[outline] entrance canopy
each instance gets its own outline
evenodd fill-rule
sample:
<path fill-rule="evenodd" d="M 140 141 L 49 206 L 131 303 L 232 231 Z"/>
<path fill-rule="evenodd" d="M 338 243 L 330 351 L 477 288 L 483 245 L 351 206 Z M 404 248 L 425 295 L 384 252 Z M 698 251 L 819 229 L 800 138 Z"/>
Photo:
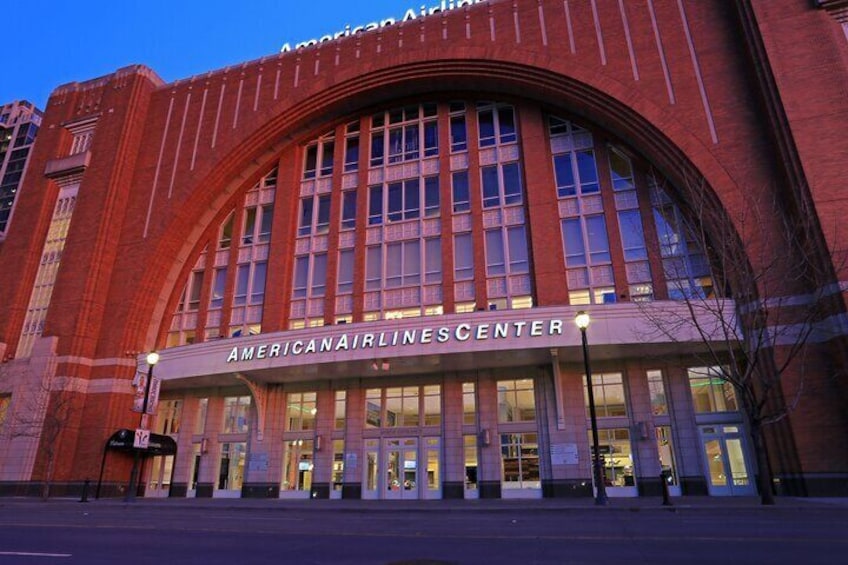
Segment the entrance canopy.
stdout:
<path fill-rule="evenodd" d="M 134 431 L 127 429 L 120 429 L 113 434 L 106 443 L 105 450 L 128 451 L 138 451 L 144 454 L 157 456 L 160 455 L 175 455 L 177 450 L 177 444 L 171 437 L 160 434 L 151 433 L 147 449 L 141 449 L 133 447 Z"/>

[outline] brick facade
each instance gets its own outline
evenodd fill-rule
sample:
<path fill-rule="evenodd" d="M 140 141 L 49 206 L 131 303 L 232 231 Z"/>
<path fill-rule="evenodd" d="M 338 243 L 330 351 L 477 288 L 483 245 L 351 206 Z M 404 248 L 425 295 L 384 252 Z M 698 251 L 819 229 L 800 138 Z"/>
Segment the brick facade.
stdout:
<path fill-rule="evenodd" d="M 207 246 L 206 263 L 213 261 L 220 226 L 231 211 L 240 212 L 250 189 L 274 168 L 278 171 L 262 321 L 263 335 L 288 332 L 305 145 L 332 130 L 337 164 L 343 160 L 345 125 L 357 119 L 365 132 L 372 113 L 421 101 L 437 101 L 441 148 L 450 145 L 448 102 L 490 100 L 511 104 L 519 122 L 533 305 L 542 308 L 569 308 L 557 194 L 554 185 L 547 115 L 563 115 L 590 130 L 599 162 L 608 162 L 607 146 L 628 147 L 632 153 L 647 241 L 656 242 L 645 176 L 650 172 L 665 178 L 683 209 L 700 188 L 733 219 L 753 201 L 779 200 L 787 217 L 803 217 L 822 273 L 815 288 L 787 277 L 781 295 L 804 296 L 826 289 L 835 333 L 819 340 L 799 407 L 769 442 L 775 473 L 800 493 L 842 493 L 848 463 L 845 308 L 846 292 L 845 238 L 838 227 L 848 208 L 839 173 L 848 142 L 836 126 L 847 112 L 848 42 L 840 24 L 807 0 L 633 1 L 494 0 L 168 83 L 143 66 L 126 67 L 102 78 L 59 86 L 50 97 L 15 213 L 16 221 L 1 248 L 0 340 L 2 392 L 16 399 L 58 376 L 82 401 L 57 450 L 55 481 L 71 491 L 98 474 L 104 441 L 117 429 L 135 427 L 136 415 L 129 411 L 138 351 L 163 349 L 163 371 L 169 358 L 165 347 L 182 291 Z M 435 371 L 445 373 L 443 419 L 453 432 L 442 437 L 446 484 L 460 483 L 461 425 L 455 420 L 458 385 L 466 371 L 479 371 L 480 429 L 497 430 L 495 379 L 510 363 L 477 357 L 475 367 L 444 357 Z M 69 183 L 77 187 L 76 202 L 39 340 L 30 355 L 17 354 L 57 198 Z M 559 431 L 556 418 L 539 419 L 545 444 L 584 444 L 578 349 L 574 341 L 559 364 L 569 425 Z M 356 327 L 365 313 L 368 147 L 360 146 L 352 318 Z M 441 152 L 436 165 L 441 174 L 442 304 L 449 313 L 456 304 L 451 237 L 466 228 L 450 222 L 450 156 Z M 484 245 L 485 214 L 479 176 L 470 175 L 470 229 L 474 239 L 474 298 L 477 311 L 488 308 Z M 637 347 L 616 354 L 611 347 L 601 362 L 625 374 L 635 423 L 650 421 L 642 380 L 646 366 Z M 608 167 L 600 167 L 599 181 L 607 215 L 616 297 L 629 302 L 625 255 L 612 218 L 616 203 Z M 695 417 L 677 432 L 681 475 L 703 482 Z M 45 475 L 44 445 L 29 470 L 0 459 L 0 480 L 7 490 L 24 489 Z M 328 378 L 300 368 L 278 382 L 316 382 L 322 406 L 329 406 L 333 380 L 359 377 L 341 367 L 327 369 Z M 755 270 L 782 225 L 771 217 L 744 247 Z M 667 377 L 681 407 L 688 404 L 683 356 L 666 352 Z M 68 162 L 76 125 L 96 118 L 93 138 L 80 167 Z M 256 485 L 278 484 L 282 450 L 250 436 L 250 452 L 266 451 L 270 465 Z M 282 419 L 285 386 L 268 392 L 266 434 L 280 440 Z M 543 472 L 550 492 L 571 488 L 590 476 L 583 460 L 577 470 Z M 337 254 L 330 254 L 322 320 L 328 327 L 335 322 Z M 172 398 L 186 398 L 184 418 L 196 408 L 196 397 L 176 377 L 164 388 Z M 117 486 L 129 470 L 130 458 L 111 454 L 106 481 Z M 658 250 L 648 253 L 657 299 L 667 298 Z M 523 359 L 538 383 L 549 383 L 551 360 Z M 332 219 L 340 214 L 343 173 L 338 165 L 332 176 Z M 495 478 L 499 461 L 495 453 L 482 449 L 480 473 Z M 246 388 L 230 376 L 217 383 L 210 378 L 193 386 Z M 478 136 L 474 105 L 468 104 L 468 147 Z M 203 347 L 208 308 L 198 313 L 196 347 Z M 208 304 L 213 273 L 206 267 L 200 303 Z M 202 466 L 199 481 L 211 494 L 215 471 Z M 327 450 L 314 482 L 329 485 Z M 347 386 L 350 405 L 364 401 L 360 384 Z M 468 170 L 480 168 L 482 149 L 468 150 Z M 338 250 L 342 235 L 334 225 L 328 234 L 328 249 Z M 209 413 L 220 415 L 221 396 L 210 394 Z M 346 439 L 362 461 L 362 436 Z M 32 453 L 31 443 L 6 438 L 14 448 Z M 654 462 L 641 464 L 644 478 L 659 472 Z M 181 450 L 176 465 L 183 473 L 191 456 Z M 633 449 L 638 459 L 654 448 L 640 443 Z M 236 269 L 229 268 L 226 289 L 236 287 Z M 501 487 L 481 485 L 481 497 Z M 221 319 L 228 317 L 232 303 L 226 300 Z M 195 440 L 183 430 L 183 447 Z M 405 374 L 428 374 L 422 366 Z M 232 241 L 242 235 L 237 221 Z"/>

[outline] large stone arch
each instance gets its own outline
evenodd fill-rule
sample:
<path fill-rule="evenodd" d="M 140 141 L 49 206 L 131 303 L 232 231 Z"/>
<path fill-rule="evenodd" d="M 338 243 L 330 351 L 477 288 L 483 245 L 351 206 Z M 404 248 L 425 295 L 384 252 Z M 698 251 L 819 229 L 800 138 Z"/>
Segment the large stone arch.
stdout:
<path fill-rule="evenodd" d="M 168 314 L 169 298 L 182 273 L 188 269 L 200 237 L 227 201 L 257 180 L 260 174 L 271 168 L 286 147 L 348 115 L 398 98 L 442 92 L 471 91 L 514 96 L 565 110 L 608 131 L 633 147 L 678 189 L 708 190 L 719 211 L 738 209 L 742 200 L 738 184 L 713 154 L 709 145 L 665 108 L 626 85 L 612 80 L 598 81 L 604 88 L 586 83 L 575 77 L 591 75 L 591 68 L 578 68 L 568 75 L 553 72 L 545 67 L 481 59 L 427 61 L 388 68 L 327 87 L 298 103 L 281 107 L 274 117 L 259 126 L 215 164 L 209 174 L 194 180 L 187 201 L 158 229 L 159 241 L 152 253 L 145 284 L 139 286 L 133 303 L 144 306 L 134 311 L 138 318 L 126 327 L 141 329 L 144 344 L 152 347 Z M 127 342 L 140 341 L 127 335 Z"/>

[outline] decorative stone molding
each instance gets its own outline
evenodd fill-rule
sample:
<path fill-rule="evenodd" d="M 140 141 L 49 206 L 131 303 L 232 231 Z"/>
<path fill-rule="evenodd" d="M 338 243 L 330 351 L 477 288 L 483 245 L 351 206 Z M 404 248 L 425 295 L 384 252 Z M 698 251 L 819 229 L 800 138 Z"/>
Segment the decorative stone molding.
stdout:
<path fill-rule="evenodd" d="M 252 394 L 257 414 L 257 424 L 256 437 L 258 441 L 262 441 L 264 437 L 265 420 L 268 398 L 268 389 L 267 385 L 254 381 L 242 374 L 237 374 L 236 378 L 247 386 Z"/>

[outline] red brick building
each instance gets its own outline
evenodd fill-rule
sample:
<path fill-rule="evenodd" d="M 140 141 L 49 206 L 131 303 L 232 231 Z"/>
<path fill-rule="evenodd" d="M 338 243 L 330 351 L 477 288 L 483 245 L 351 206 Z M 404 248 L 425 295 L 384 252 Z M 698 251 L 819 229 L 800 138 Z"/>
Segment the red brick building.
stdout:
<path fill-rule="evenodd" d="M 491 0 L 444 3 L 443 9 L 353 29 L 272 56 L 166 84 L 150 69 L 136 65 L 93 80 L 60 86 L 50 97 L 11 229 L 0 251 L 0 386 L 3 408 L 0 490 L 7 494 L 32 493 L 49 476 L 55 493 L 78 493 L 83 481 L 101 479 L 104 497 L 125 492 L 133 448 L 118 430 L 152 427 L 156 446 L 139 450 L 145 495 L 197 496 L 418 498 L 592 496 L 591 433 L 578 311 L 589 311 L 593 321 L 587 330 L 605 484 L 611 496 L 658 495 L 663 470 L 674 495 L 753 495 L 765 460 L 757 464 L 743 390 L 732 387 L 710 349 L 733 361 L 719 327 L 699 337 L 696 326 L 656 327 L 651 312 L 684 313 L 699 299 L 738 315 L 746 339 L 729 341 L 735 351 L 760 338 L 757 360 L 781 377 L 767 406 L 776 421 L 765 426 L 768 463 L 778 494 L 848 495 L 845 236 L 839 222 L 848 211 L 840 173 L 848 144 L 838 125 L 848 115 L 848 38 L 841 22 L 846 3 L 803 0 Z M 131 410 L 153 372 L 150 423 Z M 140 351 L 161 354 L 151 371 Z M 806 345 L 794 358 L 792 334 Z M 693 320 L 709 323 L 712 313 L 695 312 Z"/>

